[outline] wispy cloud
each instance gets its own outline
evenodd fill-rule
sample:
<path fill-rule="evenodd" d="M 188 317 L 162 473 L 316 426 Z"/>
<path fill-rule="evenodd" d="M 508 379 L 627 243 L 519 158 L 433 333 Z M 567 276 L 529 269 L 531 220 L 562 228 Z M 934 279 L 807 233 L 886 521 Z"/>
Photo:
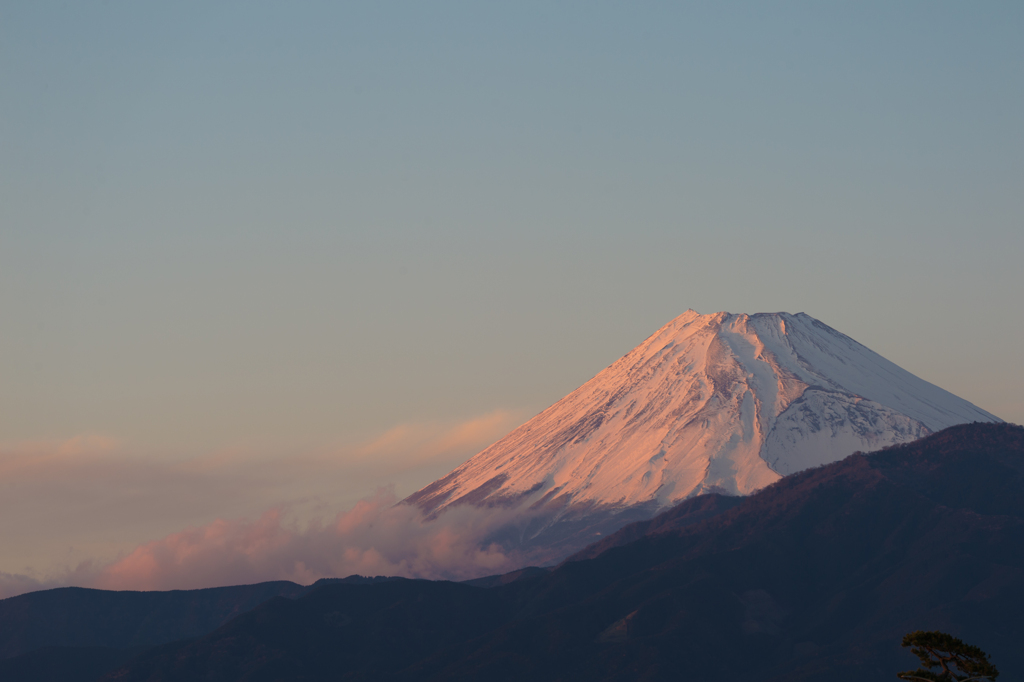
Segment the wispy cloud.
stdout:
<path fill-rule="evenodd" d="M 96 463 L 107 458 L 117 450 L 118 442 L 114 439 L 96 434 L 82 434 L 66 440 L 50 440 L 24 441 L 7 444 L 0 444 L 0 481 L 8 481 L 17 476 L 46 474 L 54 468 L 74 464 Z"/>
<path fill-rule="evenodd" d="M 380 436 L 358 447 L 356 451 L 362 458 L 373 457 L 399 458 L 406 465 L 411 466 L 435 460 L 448 460 L 454 457 L 461 457 L 468 452 L 477 452 L 507 433 L 524 421 L 525 416 L 522 411 L 498 410 L 462 422 L 417 422 L 399 425 L 390 429 Z"/>

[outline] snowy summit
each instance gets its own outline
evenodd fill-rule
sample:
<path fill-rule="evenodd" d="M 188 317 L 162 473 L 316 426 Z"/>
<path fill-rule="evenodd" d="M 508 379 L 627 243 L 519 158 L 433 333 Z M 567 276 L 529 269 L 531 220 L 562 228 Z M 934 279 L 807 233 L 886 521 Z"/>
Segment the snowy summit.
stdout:
<path fill-rule="evenodd" d="M 404 500 L 433 516 L 454 505 L 515 506 L 583 513 L 643 505 L 651 513 L 703 492 L 746 495 L 796 471 L 844 458 L 856 450 L 867 451 L 913 440 L 957 423 L 1002 420 L 964 400 L 909 373 L 849 337 L 803 313 L 701 314 L 689 309 L 581 387 L 442 478 Z"/>

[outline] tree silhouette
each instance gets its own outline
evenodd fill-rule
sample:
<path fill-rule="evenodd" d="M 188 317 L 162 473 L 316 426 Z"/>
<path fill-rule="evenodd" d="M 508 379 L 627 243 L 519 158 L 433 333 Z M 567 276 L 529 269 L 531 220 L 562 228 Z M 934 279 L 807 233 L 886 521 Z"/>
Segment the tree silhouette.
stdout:
<path fill-rule="evenodd" d="M 902 647 L 911 647 L 911 651 L 919 658 L 923 666 L 917 670 L 897 673 L 898 678 L 905 680 L 922 680 L 928 682 L 970 682 L 984 680 L 995 680 L 1000 672 L 988 659 L 988 655 L 978 647 L 967 644 L 949 634 L 938 631 L 916 631 L 903 636 Z M 932 672 L 933 668 L 940 668 L 941 672 Z"/>

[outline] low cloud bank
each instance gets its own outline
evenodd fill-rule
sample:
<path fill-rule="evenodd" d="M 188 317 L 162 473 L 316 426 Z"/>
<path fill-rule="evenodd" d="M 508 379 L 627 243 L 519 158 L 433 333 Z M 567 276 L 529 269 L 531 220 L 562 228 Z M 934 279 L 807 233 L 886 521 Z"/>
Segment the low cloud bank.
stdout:
<path fill-rule="evenodd" d="M 340 514 L 329 524 L 312 523 L 303 528 L 287 524 L 280 509 L 270 510 L 254 521 L 218 520 L 204 526 L 185 530 L 144 545 L 100 571 L 92 584 L 105 589 L 161 590 L 186 589 L 281 579 L 307 584 L 324 577 L 342 577 L 353 574 L 386 575 L 439 579 L 462 579 L 499 572 L 515 565 L 517 557 L 505 552 L 498 544 L 484 541 L 487 535 L 508 521 L 508 512 L 481 513 L 478 509 L 455 510 L 434 521 L 425 521 L 419 509 L 397 503 L 393 490 L 383 488 L 348 511 Z"/>
<path fill-rule="evenodd" d="M 407 491 L 426 484 L 514 428 L 526 415 L 502 409 L 460 422 L 403 424 L 365 443 L 278 458 L 237 451 L 219 452 L 188 461 L 168 461 L 132 453 L 132 448 L 100 436 L 83 436 L 71 440 L 0 445 L 0 536 L 7 537 L 5 562 L 0 563 L 0 598 L 46 588 L 73 585 L 111 589 L 179 589 L 286 579 L 307 584 L 319 578 L 361 574 L 460 579 L 502 571 L 519 560 L 486 538 L 511 518 L 507 511 L 456 510 L 428 523 L 416 508 L 399 504 L 393 487 L 381 489 L 343 513 L 333 513 L 379 481 L 398 481 Z"/>
<path fill-rule="evenodd" d="M 352 574 L 459 580 L 508 571 L 520 566 L 523 557 L 486 538 L 522 518 L 513 519 L 514 510 L 454 509 L 429 522 L 416 507 L 399 504 L 392 487 L 383 488 L 328 522 L 313 522 L 302 525 L 288 521 L 283 509 L 273 508 L 255 520 L 216 520 L 139 546 L 124 557 L 100 568 L 86 562 L 60 576 L 40 580 L 26 575 L 0 573 L 0 597 L 69 584 L 114 590 L 154 590 L 191 589 L 279 580 L 308 584 L 325 577 L 344 577 Z"/>
<path fill-rule="evenodd" d="M 41 580 L 22 574 L 16 574 L 0 572 L 0 599 L 20 594 L 49 588 L 58 586 L 58 583 L 52 583 L 48 581 Z"/>
<path fill-rule="evenodd" d="M 98 572 L 92 561 L 80 562 L 76 567 L 56 571 L 45 577 L 41 577 L 18 573 L 11 573 L 0 571 L 0 599 L 18 595 L 24 593 L 72 585 L 81 586 L 90 586 L 95 580 Z"/>

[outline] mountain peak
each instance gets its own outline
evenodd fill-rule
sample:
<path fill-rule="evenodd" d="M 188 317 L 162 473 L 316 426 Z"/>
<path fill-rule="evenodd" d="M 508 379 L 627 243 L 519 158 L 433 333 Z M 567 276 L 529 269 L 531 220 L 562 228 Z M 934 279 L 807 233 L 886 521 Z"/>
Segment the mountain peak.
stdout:
<path fill-rule="evenodd" d="M 591 380 L 461 466 L 404 500 L 434 515 L 453 505 L 507 505 L 585 515 L 599 509 L 661 509 L 702 492 L 748 495 L 790 473 L 843 458 L 856 450 L 867 451 L 914 440 L 956 423 L 1002 420 L 915 376 L 806 313 L 701 314 L 691 309 L 676 317 Z"/>

